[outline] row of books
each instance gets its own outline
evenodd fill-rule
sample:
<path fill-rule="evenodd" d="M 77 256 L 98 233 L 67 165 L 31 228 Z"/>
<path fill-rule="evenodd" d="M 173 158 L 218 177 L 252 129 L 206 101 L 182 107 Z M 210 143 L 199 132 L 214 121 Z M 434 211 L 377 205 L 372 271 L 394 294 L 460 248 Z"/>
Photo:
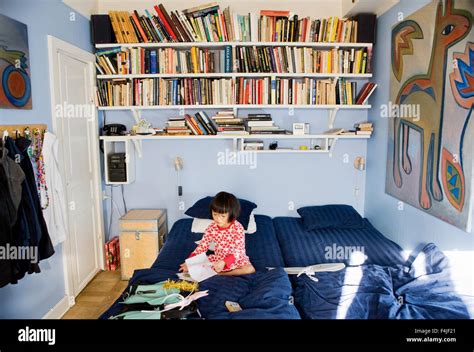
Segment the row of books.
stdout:
<path fill-rule="evenodd" d="M 114 48 L 96 52 L 96 64 L 99 74 L 152 74 L 161 73 L 165 74 L 186 73 L 228 73 L 232 72 L 247 73 L 345 73 L 362 74 L 370 72 L 368 50 L 371 54 L 371 49 L 343 49 L 320 50 L 312 48 L 298 47 L 270 47 L 266 46 L 238 47 L 227 46 L 222 50 L 213 50 L 194 47 L 186 50 L 177 50 L 173 48 L 150 49 L 142 48 Z"/>
<path fill-rule="evenodd" d="M 235 63 L 235 72 L 262 72 L 285 73 L 347 73 L 362 74 L 370 72 L 369 61 L 369 53 L 371 57 L 372 50 L 362 49 L 343 49 L 319 50 L 314 48 L 300 47 L 267 47 L 263 46 L 241 47 L 237 46 L 234 51 Z"/>
<path fill-rule="evenodd" d="M 235 117 L 233 111 L 230 110 L 218 111 L 214 116 L 210 117 L 203 111 L 198 112 L 192 116 L 187 114 L 183 117 L 179 117 L 171 118 L 167 121 L 165 130 L 168 135 L 216 135 L 229 134 L 248 135 L 249 133 L 246 129 L 242 119 Z"/>
<path fill-rule="evenodd" d="M 299 19 L 297 15 L 290 16 L 290 11 L 260 11 L 260 18 L 258 21 L 258 38 L 252 38 L 252 40 L 275 42 L 357 42 L 357 32 L 358 22 L 353 19 L 340 19 L 337 17 L 331 17 L 327 19 L 317 19 L 311 20 L 309 16 Z"/>
<path fill-rule="evenodd" d="M 366 83 L 357 95 L 357 82 L 353 82 L 343 79 L 336 80 L 330 79 L 298 78 L 275 78 L 277 79 L 265 78 L 257 79 L 240 77 L 236 79 L 236 85 L 235 89 L 236 97 L 236 104 L 272 104 L 295 105 L 326 105 L 339 104 L 344 105 L 365 104 L 377 85 Z"/>
<path fill-rule="evenodd" d="M 97 102 L 99 106 L 145 106 L 168 105 L 228 105 L 233 104 L 233 84 L 232 80 L 226 79 L 208 79 L 204 78 L 196 79 L 187 78 L 181 79 L 171 79 L 152 78 L 148 79 L 138 79 L 128 80 L 124 79 L 112 80 L 99 80 L 97 90 Z"/>
<path fill-rule="evenodd" d="M 256 104 L 311 105 L 338 104 L 365 104 L 376 87 L 375 83 L 367 82 L 357 95 L 357 83 L 342 79 L 338 80 L 327 79 L 323 80 L 308 78 L 289 79 L 285 78 L 249 78 L 239 77 L 234 81 L 230 79 L 185 78 L 181 79 L 166 79 L 158 78 L 125 80 L 127 79 L 107 80 L 99 80 L 97 90 L 97 100 L 99 106 L 144 106 L 167 105 L 209 105 Z"/>
<path fill-rule="evenodd" d="M 188 50 L 176 50 L 172 48 L 151 49 L 141 48 L 120 48 L 97 52 L 96 55 L 96 66 L 99 74 L 163 74 L 186 73 L 209 73 L 232 72 L 231 65 L 226 62 L 225 55 L 225 51 L 221 50 L 200 49 L 195 46 Z"/>
<path fill-rule="evenodd" d="M 298 42 L 357 42 L 358 22 L 354 19 L 340 19 L 336 17 L 331 17 L 327 19 L 313 19 L 309 17 L 299 18 L 297 14 L 292 14 L 288 11 L 261 10 L 262 11 L 241 15 L 231 13 L 230 8 L 221 9 L 217 2 L 216 2 L 180 11 L 172 11 L 168 12 L 162 4 L 155 5 L 152 11 L 147 10 L 141 15 L 135 10 L 131 13 L 124 11 L 110 11 L 109 16 L 111 24 L 117 43 L 162 42 L 210 42 L 243 41 Z"/>
<path fill-rule="evenodd" d="M 188 114 L 183 117 L 172 117 L 167 121 L 165 130 L 168 135 L 221 135 L 230 134 L 234 135 L 279 134 L 289 134 L 289 131 L 285 130 L 274 124 L 270 114 L 248 114 L 247 118 L 239 118 L 235 116 L 232 110 L 224 110 L 218 112 L 210 118 L 207 113 L 203 111 L 198 112 L 192 116 Z"/>

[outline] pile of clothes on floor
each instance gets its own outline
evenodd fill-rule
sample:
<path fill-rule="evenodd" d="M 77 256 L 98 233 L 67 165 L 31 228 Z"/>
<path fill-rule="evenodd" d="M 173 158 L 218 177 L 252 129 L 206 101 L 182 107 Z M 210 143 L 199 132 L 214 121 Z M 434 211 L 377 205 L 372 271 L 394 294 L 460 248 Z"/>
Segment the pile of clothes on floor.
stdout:
<path fill-rule="evenodd" d="M 111 319 L 161 319 L 165 320 L 174 319 L 183 319 L 200 318 L 200 314 L 197 308 L 196 300 L 200 298 L 208 295 L 208 290 L 203 291 L 199 291 L 199 287 L 197 282 L 190 282 L 182 280 L 175 281 L 168 280 L 153 284 L 144 285 L 138 284 L 131 285 L 123 295 L 119 312 L 115 315 L 108 318 Z"/>

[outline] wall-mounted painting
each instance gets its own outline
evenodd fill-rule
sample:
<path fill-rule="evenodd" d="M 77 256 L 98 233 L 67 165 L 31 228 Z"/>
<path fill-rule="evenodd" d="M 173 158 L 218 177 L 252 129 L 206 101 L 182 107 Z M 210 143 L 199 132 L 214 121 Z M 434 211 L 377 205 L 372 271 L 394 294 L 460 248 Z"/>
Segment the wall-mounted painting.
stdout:
<path fill-rule="evenodd" d="M 474 100 L 474 32 L 472 28 L 474 5 L 473 0 L 433 0 L 432 2 L 393 26 L 392 31 L 390 94 L 391 118 L 389 132 L 386 185 L 386 192 L 399 199 L 470 233 L 473 210 L 473 154 L 474 120 L 472 116 Z"/>
<path fill-rule="evenodd" d="M 29 64 L 29 55 L 27 25 L 0 14 L 0 77 L 1 81 L 0 88 L 0 108 L 25 109 L 32 109 L 31 83 Z"/>

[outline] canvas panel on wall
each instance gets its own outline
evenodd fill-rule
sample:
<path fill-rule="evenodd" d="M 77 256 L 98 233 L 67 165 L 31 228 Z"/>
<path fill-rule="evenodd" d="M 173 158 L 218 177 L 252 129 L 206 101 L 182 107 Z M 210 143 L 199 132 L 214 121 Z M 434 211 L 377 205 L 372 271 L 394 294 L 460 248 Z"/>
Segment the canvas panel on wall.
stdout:
<path fill-rule="evenodd" d="M 0 108 L 25 109 L 32 109 L 31 83 L 29 64 L 29 55 L 27 25 L 0 14 L 0 77 L 1 81 L 0 88 Z"/>
<path fill-rule="evenodd" d="M 474 122 L 471 118 L 474 100 L 474 32 L 472 28 L 474 2 L 469 0 L 433 0 L 432 2 L 393 26 L 392 35 L 391 65 L 389 115 L 390 120 L 386 183 L 386 193 L 429 213 L 466 231 L 471 231 L 473 196 L 473 150 Z"/>

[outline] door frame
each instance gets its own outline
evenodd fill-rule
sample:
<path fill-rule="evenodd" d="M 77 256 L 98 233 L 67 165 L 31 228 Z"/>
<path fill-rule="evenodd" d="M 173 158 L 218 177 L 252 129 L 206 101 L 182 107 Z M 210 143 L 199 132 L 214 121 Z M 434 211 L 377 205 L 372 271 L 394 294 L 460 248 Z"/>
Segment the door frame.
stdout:
<path fill-rule="evenodd" d="M 78 59 L 87 63 L 91 84 L 90 91 L 91 93 L 90 102 L 93 106 L 95 101 L 94 96 L 96 90 L 95 83 L 95 57 L 94 55 L 71 44 L 61 40 L 48 34 L 48 49 L 49 73 L 51 100 L 51 111 L 52 127 L 53 133 L 57 136 L 59 145 L 59 151 L 64 160 L 63 146 L 66 141 L 63 137 L 58 118 L 55 113 L 57 104 L 56 99 L 56 92 L 60 86 L 60 82 L 56 79 L 55 68 L 59 66 L 57 53 L 62 52 L 76 59 Z M 92 137 L 92 144 L 90 148 L 92 156 L 93 184 L 97 212 L 96 217 L 97 220 L 95 224 L 97 237 L 96 255 L 99 262 L 99 266 L 96 273 L 105 268 L 104 261 L 104 226 L 102 202 L 102 193 L 100 163 L 98 122 L 97 109 L 93 108 L 91 112 L 93 116 L 88 119 L 88 124 L 89 132 Z M 64 275 L 65 293 L 68 299 L 69 307 L 75 305 L 75 296 L 73 290 L 73 272 L 71 263 L 74 247 L 69 232 L 66 239 L 62 244 L 62 254 Z M 67 203 L 69 207 L 69 199 Z"/>

